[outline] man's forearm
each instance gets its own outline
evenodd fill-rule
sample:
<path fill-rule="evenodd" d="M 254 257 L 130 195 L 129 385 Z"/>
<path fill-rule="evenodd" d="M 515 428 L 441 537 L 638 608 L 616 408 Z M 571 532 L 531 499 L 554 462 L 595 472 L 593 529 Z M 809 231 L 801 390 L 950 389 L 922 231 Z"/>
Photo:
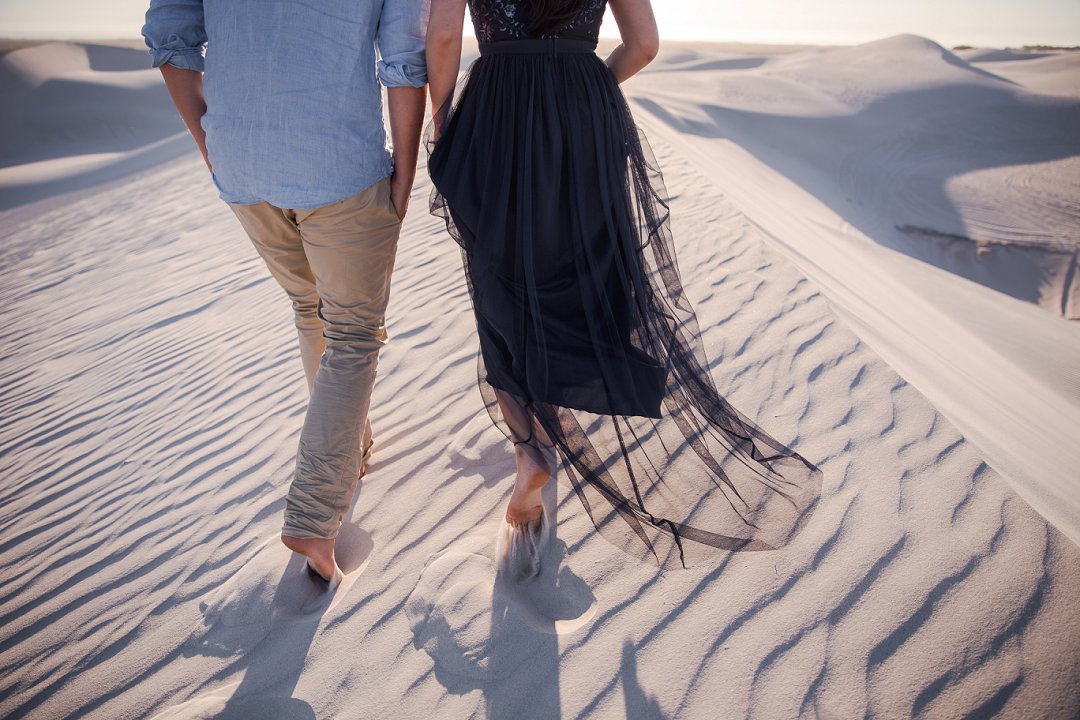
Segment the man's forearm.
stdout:
<path fill-rule="evenodd" d="M 207 109 L 203 94 L 202 81 L 202 73 L 193 70 L 181 69 L 165 63 L 160 68 L 172 101 L 196 143 L 208 167 L 209 163 L 205 143 L 205 134 L 201 125 L 201 120 Z"/>
<path fill-rule="evenodd" d="M 425 109 L 426 95 L 426 87 L 389 87 L 388 92 L 388 110 L 394 161 L 394 175 L 400 178 L 407 177 L 410 187 L 415 176 Z"/>
<path fill-rule="evenodd" d="M 394 169 L 391 184 L 391 198 L 399 217 L 403 218 L 407 210 L 408 202 L 415 176 L 426 101 L 426 86 L 417 88 L 413 87 L 388 87 L 388 110 L 393 150 Z"/>

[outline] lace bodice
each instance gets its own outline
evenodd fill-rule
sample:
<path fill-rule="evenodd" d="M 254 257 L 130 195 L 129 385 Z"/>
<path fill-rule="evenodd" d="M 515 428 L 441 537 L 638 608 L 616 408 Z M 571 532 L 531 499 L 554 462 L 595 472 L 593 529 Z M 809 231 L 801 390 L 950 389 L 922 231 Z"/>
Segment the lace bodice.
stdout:
<path fill-rule="evenodd" d="M 468 4 L 477 39 L 482 42 L 490 42 L 531 37 L 526 30 L 528 23 L 531 4 L 530 0 L 469 0 Z M 607 0 L 588 0 L 579 15 L 557 34 L 558 37 L 593 40 L 597 39 L 606 6 Z"/>

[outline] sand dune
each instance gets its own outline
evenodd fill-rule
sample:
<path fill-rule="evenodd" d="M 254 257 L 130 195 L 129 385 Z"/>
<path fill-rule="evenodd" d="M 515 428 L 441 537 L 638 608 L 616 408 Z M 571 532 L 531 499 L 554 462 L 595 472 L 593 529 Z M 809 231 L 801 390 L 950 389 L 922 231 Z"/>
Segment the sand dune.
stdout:
<path fill-rule="evenodd" d="M 1080 315 L 1074 280 L 1080 218 L 1080 171 L 1076 158 L 1080 151 L 1080 102 L 1034 94 L 967 62 L 930 41 L 913 36 L 901 36 L 854 47 L 823 49 L 775 57 L 757 66 L 738 67 L 739 58 L 728 58 L 713 72 L 697 72 L 687 77 L 692 93 L 662 82 L 663 64 L 650 73 L 649 93 L 638 93 L 643 105 L 652 97 L 665 121 L 685 133 L 731 140 L 806 189 L 869 238 L 967 278 L 1072 318 Z"/>
<path fill-rule="evenodd" d="M 966 61 L 1033 91 L 1075 97 L 1080 97 L 1080 51 L 1068 50 L 1033 52 L 987 49 L 973 49 L 958 52 Z"/>
<path fill-rule="evenodd" d="M 100 184 L 174 159 L 189 149 L 183 126 L 170 104 L 158 71 L 149 69 L 145 52 L 129 48 L 59 43 L 50 43 L 16 50 L 0 57 L 0 93 L 6 99 L 0 117 L 0 132 L 5 140 L 0 146 L 0 209 Z"/>
<path fill-rule="evenodd" d="M 1080 541 L 1080 502 L 1074 468 L 1080 466 L 1080 447 L 1073 428 L 1080 427 L 1080 331 L 1059 316 L 1075 317 L 1080 206 L 1079 103 L 1026 91 L 975 67 L 925 38 L 900 36 L 856 47 L 824 48 L 777 56 L 750 70 L 688 71 L 681 60 L 670 72 L 663 61 L 628 89 L 650 132 L 676 145 L 700 172 L 710 175 L 828 297 L 865 340 L 942 410 L 1027 500 L 1075 541 Z M 1002 295 L 1037 303 L 1051 314 Z M 707 63 L 709 54 L 699 49 L 696 64 Z"/>
<path fill-rule="evenodd" d="M 375 457 L 341 537 L 340 559 L 349 581 L 330 606 L 319 607 L 296 562 L 274 542 L 306 397 L 287 304 L 215 192 L 195 151 L 101 185 L 2 211 L 0 367 L 0 715 L 16 717 L 221 718 L 514 718 L 1076 717 L 1080 710 L 1080 549 L 1014 492 L 1026 482 L 997 473 L 986 454 L 1012 457 L 997 406 L 985 397 L 901 377 L 968 374 L 976 387 L 1012 370 L 1016 385 L 1004 396 L 1021 419 L 1072 408 L 1066 368 L 1077 325 L 937 267 L 892 226 L 919 203 L 881 190 L 911 163 L 875 148 L 915 116 L 889 99 L 914 93 L 927 113 L 948 94 L 867 82 L 917 59 L 908 84 L 965 83 L 1054 128 L 1066 104 L 1037 114 L 1031 94 L 946 57 L 924 40 L 901 38 L 869 49 L 808 50 L 765 57 L 673 46 L 655 70 L 627 86 L 666 176 L 685 287 L 696 306 L 717 385 L 735 405 L 824 469 L 826 487 L 813 519 L 788 549 L 717 557 L 685 571 L 662 573 L 624 557 L 596 535 L 574 495 L 562 485 L 548 493 L 555 527 L 541 576 L 530 586 L 496 586 L 493 571 L 501 507 L 509 496 L 513 457 L 485 415 L 475 385 L 476 343 L 456 247 L 422 207 L 431 185 L 420 180 L 402 238 L 391 304 L 390 334 L 374 399 Z M 983 445 L 973 444 L 939 407 L 982 414 Z M 1041 378 L 1004 346 L 1012 331 L 1044 354 Z M 871 229 L 828 202 L 846 189 L 860 191 L 862 218 L 884 214 Z M 984 361 L 954 368 L 950 336 Z M 983 336 L 959 310 L 994 313 Z M 1073 166 L 1060 148 L 1048 162 L 1065 179 Z M 1069 447 L 1041 459 L 1063 476 Z M 828 158 L 838 139 L 851 139 L 850 156 Z M 1034 195 L 1014 197 L 1020 227 Z M 1076 488 L 1064 485 L 1057 503 L 1076 502 Z M 921 125 L 913 149 L 934 137 Z"/>

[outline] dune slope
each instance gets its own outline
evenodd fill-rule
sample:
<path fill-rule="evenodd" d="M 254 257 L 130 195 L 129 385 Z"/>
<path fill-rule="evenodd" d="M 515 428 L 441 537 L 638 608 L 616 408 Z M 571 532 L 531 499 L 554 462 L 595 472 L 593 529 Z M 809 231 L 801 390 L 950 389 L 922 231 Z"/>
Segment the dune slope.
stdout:
<path fill-rule="evenodd" d="M 1080 147 L 1071 120 L 1080 109 L 1075 101 L 1034 94 L 977 68 L 924 38 L 901 36 L 854 47 L 815 49 L 772 57 L 750 68 L 732 69 L 731 53 L 684 52 L 671 65 L 663 61 L 627 88 L 650 134 L 676 145 L 701 173 L 711 178 L 824 293 L 857 333 L 944 412 L 1028 501 L 1075 541 L 1080 542 L 1080 488 L 1075 473 L 1080 457 L 1074 428 L 1080 427 L 1080 326 L 1060 316 L 1073 316 L 1080 280 L 1076 267 L 1080 228 Z M 1038 227 L 1057 229 L 1040 238 Z"/>

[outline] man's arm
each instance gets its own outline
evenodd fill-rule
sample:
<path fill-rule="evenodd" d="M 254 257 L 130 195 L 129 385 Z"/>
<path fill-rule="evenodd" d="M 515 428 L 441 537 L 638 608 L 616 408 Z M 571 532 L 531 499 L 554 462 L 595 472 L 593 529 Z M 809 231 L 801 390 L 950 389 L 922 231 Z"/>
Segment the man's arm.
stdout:
<path fill-rule="evenodd" d="M 203 96 L 202 83 L 202 72 L 178 68 L 170 64 L 163 64 L 160 68 L 172 101 L 196 143 L 208 168 L 211 168 L 205 145 L 205 133 L 201 125 L 201 119 L 206 111 L 206 104 Z"/>
<path fill-rule="evenodd" d="M 153 67 L 160 68 L 172 100 L 198 147 L 208 167 L 210 167 L 205 145 L 205 136 L 200 121 L 206 110 L 202 87 L 203 47 L 207 41 L 204 25 L 202 0 L 151 0 L 142 30 L 142 34 L 150 51 Z"/>
<path fill-rule="evenodd" d="M 391 198 L 400 218 L 404 218 L 407 210 L 412 188 L 415 178 L 426 100 L 426 87 L 399 87 L 388 87 L 388 109 L 393 155 L 394 168 L 391 180 Z"/>
<path fill-rule="evenodd" d="M 426 98 L 427 73 L 424 46 L 424 38 L 428 16 L 429 0 L 384 0 L 376 40 L 380 57 L 377 68 L 379 80 L 388 90 L 388 111 L 394 158 L 394 168 L 391 183 L 391 198 L 400 218 L 404 218 L 415 177 Z"/>

